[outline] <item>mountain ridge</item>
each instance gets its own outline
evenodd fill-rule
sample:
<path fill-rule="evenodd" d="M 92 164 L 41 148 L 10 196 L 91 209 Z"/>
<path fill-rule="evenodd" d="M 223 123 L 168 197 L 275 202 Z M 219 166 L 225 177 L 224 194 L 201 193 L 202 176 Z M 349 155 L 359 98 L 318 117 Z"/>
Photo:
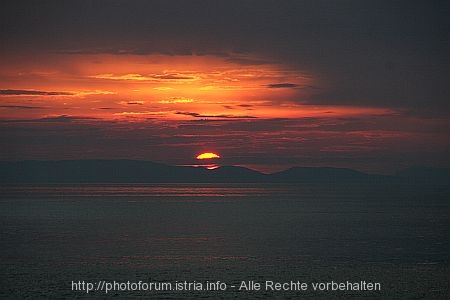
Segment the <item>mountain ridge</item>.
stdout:
<path fill-rule="evenodd" d="M 0 183 L 6 184 L 47 183 L 135 183 L 194 182 L 220 182 L 225 183 L 248 182 L 324 183 L 361 183 L 366 182 L 370 183 L 395 181 L 448 184 L 450 176 L 450 169 L 442 168 L 409 168 L 391 175 L 370 174 L 347 168 L 323 167 L 292 167 L 286 170 L 269 174 L 265 174 L 249 168 L 238 166 L 223 166 L 213 170 L 208 170 L 202 167 L 186 166 L 174 166 L 156 162 L 148 161 L 122 159 L 118 160 L 96 159 L 86 160 L 50 160 L 0 161 Z"/>

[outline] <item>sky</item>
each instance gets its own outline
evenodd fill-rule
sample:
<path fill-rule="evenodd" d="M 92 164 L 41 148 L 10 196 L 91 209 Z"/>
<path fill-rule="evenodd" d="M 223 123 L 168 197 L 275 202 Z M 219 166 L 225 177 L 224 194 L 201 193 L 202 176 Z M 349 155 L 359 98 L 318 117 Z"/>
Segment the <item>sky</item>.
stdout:
<path fill-rule="evenodd" d="M 450 5 L 443 1 L 126 1 L 2 1 L 0 7 L 0 160 L 121 159 L 147 160 L 176 165 L 194 164 L 196 156 L 204 151 L 220 154 L 220 164 L 245 166 L 264 172 L 272 172 L 295 166 L 319 166 L 346 167 L 373 173 L 389 173 L 412 166 L 449 167 L 450 137 L 449 92 L 450 74 Z"/>

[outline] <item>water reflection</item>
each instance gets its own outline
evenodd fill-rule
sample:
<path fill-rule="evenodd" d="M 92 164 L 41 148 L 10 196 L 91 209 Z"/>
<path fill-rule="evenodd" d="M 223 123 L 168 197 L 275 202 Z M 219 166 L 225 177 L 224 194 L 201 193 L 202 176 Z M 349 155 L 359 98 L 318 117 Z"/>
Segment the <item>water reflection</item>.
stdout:
<path fill-rule="evenodd" d="M 105 197 L 109 196 L 128 197 L 224 197 L 273 196 L 293 193 L 297 189 L 292 186 L 289 187 L 280 185 L 266 186 L 258 185 L 250 186 L 246 185 L 214 184 L 180 184 L 175 184 L 104 184 L 94 185 L 90 184 L 68 185 L 44 185 L 36 186 L 32 185 L 12 186 L 4 186 L 0 187 L 2 198 L 15 197 L 24 197 L 28 195 L 35 197 Z"/>
<path fill-rule="evenodd" d="M 372 274 L 376 281 L 386 274 L 386 266 L 414 265 L 407 273 L 410 279 L 425 268 L 432 270 L 428 278 L 444 278 L 448 284 L 449 241 L 449 220 L 450 204 L 444 194 L 423 190 L 386 187 L 361 187 L 309 185 L 257 184 L 128 184 L 93 185 L 0 186 L 0 267 L 10 287 L 24 281 L 22 290 L 32 292 L 45 286 L 59 292 L 57 299 L 67 296 L 66 283 L 77 278 L 97 280 L 108 277 L 113 280 L 130 280 L 136 276 L 146 281 L 149 276 L 165 281 L 181 279 L 252 280 L 269 276 L 269 280 L 280 279 L 283 275 L 288 280 L 304 277 L 309 280 L 327 279 L 333 270 L 347 279 L 367 277 Z M 406 275 L 391 267 L 391 278 L 395 280 Z M 55 290 L 53 278 L 61 278 L 62 283 Z M 437 272 L 445 275 L 436 277 Z"/>

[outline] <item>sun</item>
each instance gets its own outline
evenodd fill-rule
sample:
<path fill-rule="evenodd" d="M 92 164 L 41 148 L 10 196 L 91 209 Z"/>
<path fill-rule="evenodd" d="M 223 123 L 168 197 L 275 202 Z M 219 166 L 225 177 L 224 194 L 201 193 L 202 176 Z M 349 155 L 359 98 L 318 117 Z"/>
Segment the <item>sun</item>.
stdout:
<path fill-rule="evenodd" d="M 215 153 L 209 152 L 204 152 L 206 153 L 202 153 L 197 156 L 196 159 L 200 160 L 207 159 L 217 159 L 221 158 L 220 155 L 219 155 Z"/>

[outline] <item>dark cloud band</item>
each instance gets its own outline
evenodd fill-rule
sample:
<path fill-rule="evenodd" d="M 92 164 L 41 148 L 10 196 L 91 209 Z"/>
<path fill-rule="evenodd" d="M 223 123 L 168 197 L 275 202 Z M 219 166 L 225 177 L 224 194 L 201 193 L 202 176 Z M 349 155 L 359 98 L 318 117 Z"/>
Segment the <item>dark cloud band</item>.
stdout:
<path fill-rule="evenodd" d="M 65 96 L 74 95 L 74 93 L 68 92 L 61 92 L 49 91 L 29 90 L 23 90 L 7 89 L 3 89 L 5 90 L 0 90 L 0 95 L 30 95 L 49 96 L 54 96 L 61 95 Z"/>

